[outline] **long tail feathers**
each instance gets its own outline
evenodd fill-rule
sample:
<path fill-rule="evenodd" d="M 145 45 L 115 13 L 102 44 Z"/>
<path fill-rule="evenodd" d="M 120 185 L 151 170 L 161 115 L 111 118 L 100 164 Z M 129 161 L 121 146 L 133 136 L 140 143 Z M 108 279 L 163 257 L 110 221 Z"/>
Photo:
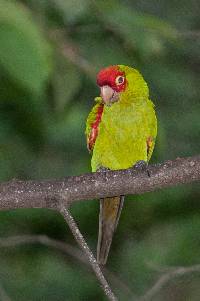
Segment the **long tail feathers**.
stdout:
<path fill-rule="evenodd" d="M 106 263 L 112 240 L 113 235 L 118 223 L 123 205 L 124 201 L 124 196 L 119 196 L 117 197 L 105 198 L 100 200 L 100 204 L 99 225 L 99 232 L 97 250 L 97 260 L 99 264 L 105 265 Z"/>

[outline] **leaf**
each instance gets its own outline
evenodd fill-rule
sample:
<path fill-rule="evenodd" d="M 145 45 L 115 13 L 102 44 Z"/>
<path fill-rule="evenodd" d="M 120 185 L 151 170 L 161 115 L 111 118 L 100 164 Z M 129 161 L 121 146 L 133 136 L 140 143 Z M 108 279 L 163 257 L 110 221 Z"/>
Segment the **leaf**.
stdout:
<path fill-rule="evenodd" d="M 34 92 L 41 92 L 48 77 L 51 69 L 50 51 L 50 47 L 40 32 L 36 24 L 33 22 L 29 13 L 23 6 L 15 2 L 0 0 L 0 64 L 14 80 L 19 82 L 24 87 Z"/>

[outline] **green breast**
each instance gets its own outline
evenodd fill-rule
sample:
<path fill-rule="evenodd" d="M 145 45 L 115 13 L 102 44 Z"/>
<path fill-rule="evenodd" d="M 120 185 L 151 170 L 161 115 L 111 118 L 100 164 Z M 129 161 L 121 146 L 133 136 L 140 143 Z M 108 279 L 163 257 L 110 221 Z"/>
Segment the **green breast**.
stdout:
<path fill-rule="evenodd" d="M 131 167 L 139 160 L 143 160 L 147 161 L 147 146 L 146 141 L 149 136 L 156 137 L 156 119 L 154 110 L 152 104 L 149 100 L 142 100 L 135 103 L 129 103 L 131 104 L 117 102 L 109 106 L 105 106 L 99 129 L 99 133 L 94 147 L 92 159 L 92 170 L 95 171 L 102 166 L 114 170 L 119 169 L 123 169 Z"/>

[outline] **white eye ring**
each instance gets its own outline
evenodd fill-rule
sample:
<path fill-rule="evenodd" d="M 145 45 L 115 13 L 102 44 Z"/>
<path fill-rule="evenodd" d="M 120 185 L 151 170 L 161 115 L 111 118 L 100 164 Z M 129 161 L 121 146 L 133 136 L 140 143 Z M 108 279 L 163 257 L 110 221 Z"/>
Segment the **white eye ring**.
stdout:
<path fill-rule="evenodd" d="M 124 76 L 119 75 L 119 76 L 116 77 L 115 81 L 116 85 L 120 85 L 124 83 L 125 79 Z"/>

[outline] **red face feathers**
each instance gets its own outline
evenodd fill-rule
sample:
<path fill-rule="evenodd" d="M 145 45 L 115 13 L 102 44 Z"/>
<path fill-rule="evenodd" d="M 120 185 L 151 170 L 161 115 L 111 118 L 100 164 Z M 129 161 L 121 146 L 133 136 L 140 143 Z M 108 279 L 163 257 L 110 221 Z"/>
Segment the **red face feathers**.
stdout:
<path fill-rule="evenodd" d="M 125 74 L 122 70 L 121 72 L 118 66 L 110 66 L 106 68 L 101 70 L 98 74 L 97 77 L 97 82 L 98 86 L 102 87 L 103 86 L 108 86 L 112 88 L 115 92 L 120 92 L 124 91 L 127 83 L 126 81 Z"/>

